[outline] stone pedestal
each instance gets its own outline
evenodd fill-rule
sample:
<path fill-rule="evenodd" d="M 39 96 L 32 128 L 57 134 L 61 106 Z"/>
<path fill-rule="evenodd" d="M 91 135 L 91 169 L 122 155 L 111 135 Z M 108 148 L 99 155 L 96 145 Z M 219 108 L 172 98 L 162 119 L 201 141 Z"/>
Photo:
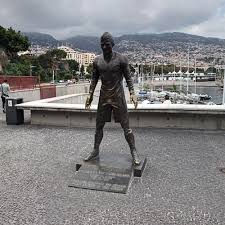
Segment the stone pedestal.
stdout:
<path fill-rule="evenodd" d="M 78 188 L 95 190 L 113 192 L 122 193 L 126 193 L 129 187 L 132 176 L 137 177 L 141 177 L 145 167 L 147 160 L 145 157 L 141 157 L 141 164 L 138 166 L 133 166 L 132 161 L 131 155 L 125 154 L 119 154 L 105 153 L 101 153 L 99 158 L 88 162 L 85 162 L 82 160 L 76 164 L 76 173 L 74 177 L 74 181 L 68 186 Z"/>

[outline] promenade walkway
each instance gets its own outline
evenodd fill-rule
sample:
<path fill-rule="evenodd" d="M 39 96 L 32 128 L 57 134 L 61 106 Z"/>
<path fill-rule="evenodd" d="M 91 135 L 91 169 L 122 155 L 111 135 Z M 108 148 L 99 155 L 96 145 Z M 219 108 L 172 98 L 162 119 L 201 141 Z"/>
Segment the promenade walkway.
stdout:
<path fill-rule="evenodd" d="M 78 189 L 68 187 L 72 180 L 75 172 L 75 164 L 79 157 L 85 155 L 92 149 L 94 134 L 94 129 L 79 129 L 52 127 L 43 127 L 33 126 L 29 124 L 14 126 L 7 126 L 4 119 L 5 115 L 0 111 L 0 224 L 5 225 L 9 224 L 24 225 L 35 225 L 110 224 L 114 224 L 189 225 L 220 225 L 225 224 L 225 174 L 220 171 L 220 167 L 225 167 L 225 132 L 211 131 L 159 129 L 135 129 L 136 144 L 140 153 L 147 156 L 148 160 L 147 166 L 142 178 L 133 180 L 127 195 Z M 102 151 L 114 154 L 120 153 L 129 154 L 129 150 L 121 129 L 106 129 L 101 147 Z M 30 116 L 26 114 L 26 121 Z"/>

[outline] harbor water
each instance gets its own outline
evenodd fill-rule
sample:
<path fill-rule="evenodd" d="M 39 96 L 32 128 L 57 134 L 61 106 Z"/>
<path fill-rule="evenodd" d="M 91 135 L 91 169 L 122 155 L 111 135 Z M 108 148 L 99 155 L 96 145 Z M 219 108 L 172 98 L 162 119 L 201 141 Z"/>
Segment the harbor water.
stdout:
<path fill-rule="evenodd" d="M 223 91 L 220 87 L 216 86 L 206 87 L 201 86 L 197 86 L 196 89 L 196 94 L 203 94 L 203 93 L 207 94 L 212 97 L 210 101 L 214 102 L 216 104 L 222 104 L 223 95 Z M 193 93 L 195 92 L 195 88 L 192 86 L 190 86 L 189 89 L 189 91 Z"/>

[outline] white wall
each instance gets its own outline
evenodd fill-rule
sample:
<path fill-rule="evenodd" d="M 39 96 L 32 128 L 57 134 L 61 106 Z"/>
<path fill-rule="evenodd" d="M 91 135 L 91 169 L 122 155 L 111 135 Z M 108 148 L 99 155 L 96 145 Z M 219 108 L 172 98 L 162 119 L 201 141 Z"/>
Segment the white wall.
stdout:
<path fill-rule="evenodd" d="M 9 93 L 9 96 L 12 97 L 19 98 L 23 98 L 23 101 L 26 102 L 38 100 L 40 100 L 40 92 L 39 88 L 35 89 L 31 89 L 23 90 L 13 91 Z"/>
<path fill-rule="evenodd" d="M 60 96 L 73 94 L 82 93 L 88 93 L 89 89 L 90 83 L 85 83 L 83 84 L 74 84 L 66 86 L 65 85 L 59 86 L 56 87 L 56 96 Z"/>
<path fill-rule="evenodd" d="M 88 93 L 89 89 L 90 83 L 85 83 L 83 84 L 73 84 L 66 86 L 64 85 L 60 86 L 56 86 L 56 96 L 60 96 L 72 94 L 81 93 Z M 23 101 L 26 102 L 38 100 L 40 100 L 40 89 L 38 88 L 34 89 L 20 90 L 10 92 L 10 97 L 21 98 L 23 98 Z"/>

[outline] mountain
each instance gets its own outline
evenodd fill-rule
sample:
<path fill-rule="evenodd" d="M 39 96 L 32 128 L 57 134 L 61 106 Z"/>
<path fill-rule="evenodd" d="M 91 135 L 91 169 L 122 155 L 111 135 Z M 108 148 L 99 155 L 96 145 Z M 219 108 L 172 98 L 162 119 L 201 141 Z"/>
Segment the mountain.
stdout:
<path fill-rule="evenodd" d="M 75 36 L 61 41 L 61 42 L 66 43 L 68 43 L 74 47 L 72 48 L 76 48 L 90 52 L 101 52 L 100 45 L 99 37 L 89 36 Z"/>
<path fill-rule="evenodd" d="M 53 47 L 58 45 L 57 44 L 60 42 L 57 40 L 52 36 L 48 34 L 46 34 L 35 32 L 23 32 L 23 35 L 27 36 L 29 40 L 32 45 L 37 45 Z"/>
<path fill-rule="evenodd" d="M 173 33 L 151 34 L 133 34 L 123 35 L 119 37 L 114 38 L 116 46 L 115 45 L 115 50 L 122 52 L 126 51 L 130 51 L 134 50 L 133 45 L 142 47 L 149 46 L 158 46 L 158 47 L 162 44 L 168 44 L 168 47 L 181 48 L 190 44 L 203 45 L 213 45 L 220 46 L 225 49 L 225 39 L 214 38 L 188 34 L 184 33 L 174 32 Z M 99 37 L 83 36 L 74 36 L 63 41 L 70 44 L 75 48 L 98 53 L 101 52 L 100 45 Z"/>
<path fill-rule="evenodd" d="M 187 64 L 188 51 L 192 62 L 195 57 L 202 67 L 211 64 L 225 65 L 225 39 L 206 37 L 176 32 L 171 33 L 151 34 L 130 34 L 114 37 L 115 45 L 114 50 L 126 54 L 129 60 L 134 63 L 138 62 L 157 63 L 172 63 L 180 61 L 182 63 Z M 77 36 L 65 39 L 66 40 L 57 40 L 53 37 L 51 35 L 38 33 L 24 33 L 29 39 L 32 44 L 37 44 L 43 47 L 48 47 L 52 48 L 61 45 L 61 44 L 69 46 L 79 51 L 88 52 L 92 52 L 99 54 L 102 52 L 100 46 L 100 37 L 88 36 Z"/>
<path fill-rule="evenodd" d="M 196 35 L 187 34 L 185 33 L 174 32 L 170 33 L 152 34 L 144 34 L 128 35 L 124 35 L 118 38 L 119 41 L 123 40 L 136 41 L 140 42 L 143 44 L 151 43 L 156 42 L 162 41 L 173 42 L 193 43 L 212 44 L 216 44 L 214 45 L 221 44 L 225 45 L 225 40 L 223 39 L 207 37 L 200 36 Z"/>
<path fill-rule="evenodd" d="M 223 39 L 207 37 L 176 32 L 171 33 L 151 34 L 133 34 L 123 35 L 119 37 L 114 38 L 116 44 L 115 49 L 123 52 L 125 50 L 132 50 L 132 43 L 138 43 L 142 46 L 149 45 L 154 45 L 152 44 L 158 45 L 165 42 L 173 46 L 178 44 L 185 45 L 190 43 L 194 44 L 209 45 L 215 45 L 220 46 L 224 48 L 225 46 L 225 40 Z M 94 52 L 98 53 L 101 52 L 100 45 L 99 37 L 89 36 L 77 36 L 65 39 L 60 41 L 55 39 L 54 37 L 48 34 L 39 33 L 35 32 L 25 32 L 22 34 L 26 35 L 32 44 L 37 44 L 43 46 L 51 46 L 53 47 L 63 43 L 69 45 L 74 48 L 79 49 L 90 52 Z M 131 43 L 130 45 L 127 43 Z"/>

